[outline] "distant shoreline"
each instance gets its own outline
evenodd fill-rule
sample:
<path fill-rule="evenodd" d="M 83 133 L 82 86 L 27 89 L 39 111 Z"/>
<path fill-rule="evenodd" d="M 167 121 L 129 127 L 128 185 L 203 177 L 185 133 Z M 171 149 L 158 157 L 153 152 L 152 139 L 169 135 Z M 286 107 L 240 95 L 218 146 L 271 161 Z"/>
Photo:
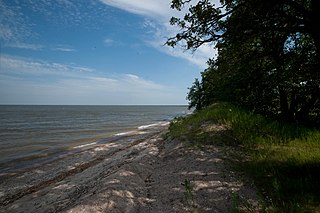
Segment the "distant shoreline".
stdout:
<path fill-rule="evenodd" d="M 96 107 L 94 106 L 101 107 L 107 106 L 116 107 L 158 107 L 156 106 L 163 107 L 171 107 L 169 106 L 176 107 L 188 107 L 188 104 L 162 104 L 164 105 L 158 104 L 144 104 L 140 105 L 136 104 L 131 105 L 129 104 L 119 104 L 121 105 L 113 104 L 105 104 L 97 105 L 79 104 L 0 104 L 0 108 L 2 106 L 41 106 L 54 106 L 52 107 L 61 106 L 68 106 L 72 107 L 77 106 L 91 107 L 89 106 Z"/>

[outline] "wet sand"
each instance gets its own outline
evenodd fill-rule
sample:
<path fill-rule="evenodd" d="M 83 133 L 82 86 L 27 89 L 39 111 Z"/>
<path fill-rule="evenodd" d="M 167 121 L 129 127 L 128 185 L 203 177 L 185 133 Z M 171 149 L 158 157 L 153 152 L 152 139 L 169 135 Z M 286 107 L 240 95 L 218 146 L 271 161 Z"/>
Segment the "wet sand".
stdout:
<path fill-rule="evenodd" d="M 235 204 L 235 194 L 243 201 L 237 206 L 245 210 L 250 206 L 250 210 L 258 208 L 256 191 L 250 181 L 244 180 L 236 173 L 232 171 L 226 162 L 225 149 L 220 146 L 208 146 L 201 150 L 188 147 L 176 140 L 163 140 L 162 135 L 167 130 L 168 122 L 157 126 L 151 126 L 123 135 L 116 140 L 84 147 L 71 155 L 67 155 L 48 164 L 35 167 L 26 171 L 0 176 L 0 212 L 118 212 L 231 212 Z M 189 188 L 185 183 L 191 183 Z"/>

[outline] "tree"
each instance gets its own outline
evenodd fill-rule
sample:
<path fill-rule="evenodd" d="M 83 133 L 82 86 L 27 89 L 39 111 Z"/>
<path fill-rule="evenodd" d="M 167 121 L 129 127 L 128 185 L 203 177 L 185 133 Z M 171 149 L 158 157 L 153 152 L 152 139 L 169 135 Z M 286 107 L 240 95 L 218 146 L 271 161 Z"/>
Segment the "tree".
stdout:
<path fill-rule="evenodd" d="M 189 109 L 194 108 L 197 110 L 199 110 L 203 108 L 203 102 L 204 93 L 203 95 L 204 90 L 202 85 L 196 77 L 194 84 L 189 88 L 189 92 L 187 98 L 189 101 Z"/>
<path fill-rule="evenodd" d="M 167 41 L 167 45 L 174 46 L 180 42 L 184 43 L 187 49 L 196 49 L 206 43 L 214 43 L 218 49 L 219 55 L 216 60 L 211 60 L 208 68 L 202 74 L 202 88 L 201 107 L 220 100 L 229 101 L 234 103 L 268 115 L 275 115 L 287 120 L 303 122 L 312 117 L 319 117 L 320 81 L 320 35 L 317 24 L 320 19 L 320 1 L 314 0 L 272 0 L 268 1 L 258 0 L 220 0 L 222 6 L 218 7 L 208 0 L 200 0 L 197 4 L 189 7 L 189 11 L 183 19 L 171 18 L 171 24 L 179 26 L 181 30 L 177 35 Z M 178 10 L 192 2 L 191 0 L 172 0 L 172 7 Z M 197 98 L 190 93 L 189 98 Z"/>

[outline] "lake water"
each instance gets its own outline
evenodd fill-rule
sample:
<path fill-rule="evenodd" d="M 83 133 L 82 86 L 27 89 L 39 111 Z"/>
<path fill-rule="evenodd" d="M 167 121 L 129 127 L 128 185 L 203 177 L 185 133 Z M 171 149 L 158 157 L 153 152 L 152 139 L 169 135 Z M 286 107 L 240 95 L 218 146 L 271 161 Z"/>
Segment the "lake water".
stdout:
<path fill-rule="evenodd" d="M 186 106 L 0 106 L 0 173 L 8 172 L 14 169 L 21 168 L 32 165 L 33 163 L 45 160 L 75 147 L 85 146 L 87 144 L 94 143 L 102 139 L 111 138 L 122 133 L 136 129 L 140 126 L 153 124 L 158 122 L 170 120 L 177 116 L 183 115 L 189 112 Z"/>

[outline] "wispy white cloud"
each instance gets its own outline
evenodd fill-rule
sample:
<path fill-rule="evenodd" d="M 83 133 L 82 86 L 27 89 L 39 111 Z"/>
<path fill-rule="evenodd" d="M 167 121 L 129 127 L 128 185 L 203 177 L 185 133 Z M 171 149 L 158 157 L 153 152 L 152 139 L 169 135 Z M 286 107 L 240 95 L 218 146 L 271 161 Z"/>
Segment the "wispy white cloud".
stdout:
<path fill-rule="evenodd" d="M 49 62 L 40 60 L 36 60 L 27 58 L 19 57 L 8 55 L 2 55 L 0 59 L 1 66 L 0 73 L 4 74 L 25 75 L 29 75 L 44 76 L 48 75 L 61 76 L 76 76 L 82 73 L 94 72 L 94 70 L 90 68 L 86 67 L 82 67 L 57 63 Z"/>
<path fill-rule="evenodd" d="M 137 1 L 127 0 L 99 0 L 103 3 L 120 9 L 125 10 L 131 13 L 135 13 L 135 14 L 151 16 L 162 17 L 166 17 L 170 16 L 170 1 L 168 0 L 141 0 Z"/>
<path fill-rule="evenodd" d="M 108 46 L 109 46 L 113 45 L 115 41 L 114 40 L 110 38 L 105 38 L 107 39 L 104 39 L 103 43 Z"/>
<path fill-rule="evenodd" d="M 96 70 L 86 67 L 62 64 L 16 57 L 5 55 L 1 57 L 0 82 L 0 104 L 96 104 L 185 104 L 184 96 L 186 91 L 157 83 L 153 81 L 145 79 L 132 73 L 124 74 L 114 74 L 109 76 L 105 76 L 98 75 Z M 46 80 L 50 77 L 50 81 Z"/>
<path fill-rule="evenodd" d="M 75 26 L 80 25 L 85 28 L 92 29 L 98 27 L 111 17 L 107 8 L 97 0 L 84 1 L 68 0 L 57 0 L 53 1 L 43 0 L 34 0 L 12 1 L 0 0 L 0 41 L 5 44 L 8 43 L 31 43 L 25 41 L 35 40 L 39 40 L 39 35 L 34 31 L 35 23 L 32 23 L 32 19 L 25 11 L 27 10 L 47 22 L 47 24 L 51 24 L 57 26 L 65 25 L 70 26 Z"/>
<path fill-rule="evenodd" d="M 129 45 L 135 45 L 133 44 L 126 44 L 126 42 L 122 40 L 116 39 L 118 38 L 114 39 L 113 37 L 106 37 L 102 42 L 105 47 L 121 47 Z"/>
<path fill-rule="evenodd" d="M 89 0 L 85 1 L 73 0 L 56 0 L 52 1 L 44 0 L 24 0 L 28 3 L 28 8 L 32 9 L 33 12 L 38 14 L 50 20 L 50 24 L 51 23 L 59 25 L 80 26 L 80 24 L 82 28 L 92 29 L 96 29 L 105 23 L 106 19 L 110 21 L 115 20 L 110 12 L 109 8 L 107 8 L 98 0 Z M 55 10 L 57 12 L 51 12 Z"/>
<path fill-rule="evenodd" d="M 8 6 L 8 5 L 4 0 L 0 0 L 0 41 L 7 43 L 11 42 L 9 43 L 20 41 L 25 37 L 29 37 L 33 35 L 30 24 L 25 21 L 25 18 L 20 11 L 20 8 L 17 6 Z"/>
<path fill-rule="evenodd" d="M 154 82 L 147 80 L 144 79 L 136 75 L 130 74 L 125 74 L 122 79 L 124 84 L 129 85 L 135 86 L 137 90 L 138 89 L 143 91 L 148 90 L 164 90 L 166 87 L 162 85 L 154 83 Z"/>
<path fill-rule="evenodd" d="M 76 50 L 72 48 L 62 47 L 57 47 L 52 49 L 55 51 L 68 52 L 76 52 Z"/>
<path fill-rule="evenodd" d="M 132 13 L 141 15 L 145 17 L 145 21 L 144 26 L 147 31 L 151 37 L 145 38 L 145 42 L 149 45 L 158 50 L 172 56 L 184 59 L 202 68 L 206 68 L 206 62 L 208 59 L 216 56 L 217 52 L 211 45 L 205 45 L 199 48 L 194 52 L 190 51 L 186 51 L 182 46 L 178 46 L 174 48 L 168 47 L 164 45 L 168 38 L 173 37 L 179 30 L 178 28 L 170 25 L 169 21 L 172 16 L 178 17 L 182 17 L 187 11 L 187 6 L 180 12 L 170 9 L 171 0 L 142 0 L 138 1 L 126 0 L 99 0 L 103 3 Z M 219 0 L 213 0 L 212 2 L 219 5 Z M 190 2 L 195 5 L 199 0 L 195 0 Z"/>
<path fill-rule="evenodd" d="M 149 29 L 149 33 L 151 36 L 151 38 L 145 38 L 145 43 L 150 46 L 160 51 L 172 56 L 186 60 L 190 63 L 195 65 L 203 69 L 207 67 L 206 63 L 208 59 L 216 56 L 217 50 L 213 46 L 209 44 L 205 44 L 200 47 L 195 51 L 187 50 L 184 46 L 180 44 L 173 48 L 168 46 L 164 45 L 168 38 L 172 37 L 178 32 L 177 28 L 172 26 L 168 23 L 160 23 L 156 21 L 150 19 L 146 19 L 144 24 L 145 28 Z"/>
<path fill-rule="evenodd" d="M 159 50 L 169 55 L 187 60 L 189 62 L 192 64 L 196 65 L 201 68 L 204 69 L 207 67 L 207 63 L 208 59 L 214 57 L 218 51 L 215 49 L 211 46 L 207 44 L 204 45 L 198 48 L 196 52 L 193 52 L 187 51 L 182 47 L 176 46 L 178 47 L 173 48 L 164 46 L 162 46 L 159 44 L 150 42 L 150 44 Z"/>
<path fill-rule="evenodd" d="M 151 104 L 155 105 L 162 104 L 187 104 L 184 99 L 186 91 L 173 90 L 167 89 L 158 90 L 152 89 L 144 89 L 138 88 L 142 85 L 131 84 L 130 87 L 123 81 L 113 81 L 98 79 L 67 79 L 52 83 L 37 83 L 25 80 L 17 79 L 12 79 L 0 78 L 0 104 L 81 104 L 103 105 L 116 104 L 141 104 L 139 105 Z"/>
<path fill-rule="evenodd" d="M 4 45 L 7 47 L 22 49 L 37 50 L 41 50 L 45 47 L 42 45 L 37 44 L 33 44 L 18 42 L 14 42 L 16 43 L 8 43 Z"/>

